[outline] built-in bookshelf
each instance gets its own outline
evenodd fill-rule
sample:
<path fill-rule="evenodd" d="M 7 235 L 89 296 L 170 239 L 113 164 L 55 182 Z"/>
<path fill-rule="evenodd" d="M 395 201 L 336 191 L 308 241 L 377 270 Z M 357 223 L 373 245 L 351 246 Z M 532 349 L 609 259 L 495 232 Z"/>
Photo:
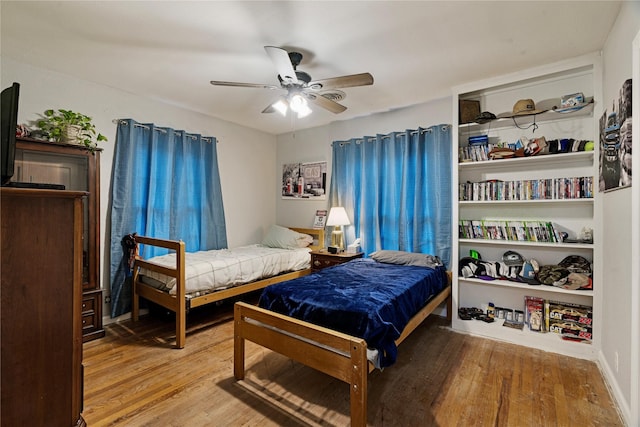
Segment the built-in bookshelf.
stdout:
<path fill-rule="evenodd" d="M 453 326 L 455 330 L 583 358 L 594 358 L 600 345 L 599 312 L 601 305 L 600 255 L 598 222 L 598 113 L 601 109 L 600 58 L 595 54 L 454 88 L 454 152 L 455 164 L 453 200 L 457 201 L 454 216 L 452 269 L 453 273 Z M 593 289 L 572 289 L 492 278 L 464 277 L 458 272 L 459 260 L 473 256 L 489 261 L 501 262 L 507 251 L 515 251 L 526 260 L 535 260 L 538 265 L 556 265 L 567 256 L 577 255 L 591 262 Z M 492 322 L 462 319 L 457 313 L 460 308 L 475 307 L 485 311 L 499 306 L 505 312 L 520 310 L 526 312 L 525 297 L 590 308 L 589 340 L 574 340 L 553 331 L 534 331 L 525 324 L 522 328 L 503 327 L 514 323 L 498 317 Z M 543 136 L 546 141 L 571 141 L 563 152 L 547 153 L 491 159 L 488 153 L 496 147 L 516 148 Z M 489 111 L 502 118 L 483 123 L 457 124 L 459 99 L 480 101 L 481 111 Z M 581 92 L 590 103 L 567 114 L 557 113 L 552 107 L 560 105 L 562 96 Z M 533 99 L 537 109 L 547 110 L 539 114 L 505 117 L 520 99 Z"/>

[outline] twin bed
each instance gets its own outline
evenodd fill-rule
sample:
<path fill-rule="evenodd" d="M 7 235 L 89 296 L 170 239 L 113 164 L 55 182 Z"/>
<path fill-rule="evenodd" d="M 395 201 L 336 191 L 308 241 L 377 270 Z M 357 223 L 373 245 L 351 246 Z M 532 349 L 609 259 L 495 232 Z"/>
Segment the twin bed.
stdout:
<path fill-rule="evenodd" d="M 234 375 L 237 380 L 245 379 L 245 342 L 250 341 L 269 349 L 350 384 L 351 414 L 351 426 L 366 426 L 367 408 L 367 376 L 372 369 L 388 367 L 395 362 L 397 347 L 423 320 L 443 303 L 447 302 L 447 316 L 451 315 L 451 276 L 434 256 L 382 250 L 371 258 L 358 259 L 311 274 L 307 268 L 208 293 L 202 290 L 187 292 L 184 244 L 137 236 L 138 244 L 160 244 L 175 251 L 175 268 L 137 258 L 134 267 L 134 298 L 133 319 L 137 319 L 139 297 L 144 297 L 176 312 L 176 347 L 184 347 L 186 309 L 258 289 L 263 289 L 258 306 L 240 302 L 234 304 Z M 152 271 L 174 279 L 175 286 L 160 285 L 149 279 Z M 297 232 L 315 234 L 321 246 L 325 238 L 321 230 L 305 229 L 293 229 Z"/>
<path fill-rule="evenodd" d="M 324 243 L 324 230 L 292 227 L 288 229 L 274 226 L 265 237 L 262 245 L 251 245 L 229 250 L 221 250 L 191 253 L 185 253 L 185 242 L 141 236 L 135 236 L 136 245 L 154 246 L 168 250 L 170 254 L 147 259 L 137 255 L 133 264 L 132 301 L 132 320 L 137 321 L 139 317 L 140 296 L 176 313 L 176 348 L 184 348 L 186 341 L 186 315 L 189 309 L 220 301 L 261 289 L 272 284 L 304 276 L 310 273 L 310 251 L 320 249 Z M 297 236 L 293 233 L 312 237 L 301 244 L 290 242 Z"/>

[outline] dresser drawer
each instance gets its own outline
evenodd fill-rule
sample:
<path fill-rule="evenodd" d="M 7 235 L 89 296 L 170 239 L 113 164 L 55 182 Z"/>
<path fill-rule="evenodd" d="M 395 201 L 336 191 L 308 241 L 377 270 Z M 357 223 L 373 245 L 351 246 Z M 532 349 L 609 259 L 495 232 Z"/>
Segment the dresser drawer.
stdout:
<path fill-rule="evenodd" d="M 333 259 L 320 256 L 318 256 L 313 262 L 313 267 L 317 269 L 320 269 L 335 265 L 341 264 L 344 261 L 337 259 Z"/>
<path fill-rule="evenodd" d="M 312 272 L 347 262 L 353 259 L 360 258 L 363 256 L 363 253 L 348 253 L 332 254 L 325 252 L 311 252 L 311 268 Z"/>
<path fill-rule="evenodd" d="M 97 328 L 97 323 L 98 325 L 96 314 L 95 312 L 92 312 L 88 313 L 83 313 L 82 318 L 82 326 L 83 334 L 89 332 L 91 332 Z"/>
<path fill-rule="evenodd" d="M 82 311 L 81 321 L 82 325 L 83 342 L 86 342 L 104 336 L 104 330 L 102 327 L 102 290 L 97 290 L 83 293 L 81 312 Z"/>
<path fill-rule="evenodd" d="M 96 299 L 97 299 L 95 295 L 85 295 L 83 296 L 82 305 L 82 310 L 83 315 L 86 313 L 91 312 L 95 312 L 95 308 L 97 303 Z"/>

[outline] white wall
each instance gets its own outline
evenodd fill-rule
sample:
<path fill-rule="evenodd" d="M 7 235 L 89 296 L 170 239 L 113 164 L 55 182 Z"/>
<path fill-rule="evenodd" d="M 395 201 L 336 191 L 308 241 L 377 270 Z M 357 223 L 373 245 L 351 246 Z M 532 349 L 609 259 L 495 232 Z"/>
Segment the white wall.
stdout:
<path fill-rule="evenodd" d="M 632 335 L 633 310 L 637 310 L 632 299 L 632 265 L 639 261 L 631 257 L 632 240 L 631 236 L 631 187 L 603 194 L 602 201 L 603 270 L 604 286 L 602 310 L 603 334 L 602 340 L 603 368 L 626 420 L 629 425 L 638 425 L 637 401 L 632 403 L 632 383 L 638 379 L 632 379 L 632 373 L 638 373 L 631 365 L 639 363 L 631 358 L 633 346 L 637 346 L 639 337 Z M 619 98 L 619 91 L 624 81 L 632 77 L 632 42 L 640 27 L 640 2 L 624 2 L 613 29 L 609 35 L 603 50 L 603 90 L 605 107 L 609 113 L 613 100 Z M 634 147 L 634 157 L 639 155 L 637 147 Z M 637 83 L 632 90 L 638 91 Z M 639 185 L 635 176 L 634 185 Z"/>
<path fill-rule="evenodd" d="M 274 199 L 276 176 L 276 140 L 274 136 L 170 105 L 55 72 L 33 67 L 2 56 L 1 61 L 1 88 L 7 87 L 14 81 L 21 83 L 18 123 L 27 123 L 37 119 L 39 114 L 50 108 L 72 109 L 93 117 L 97 130 L 110 140 L 102 145 L 100 182 L 101 186 L 100 202 L 101 258 L 101 282 L 107 296 L 109 292 L 109 244 L 105 237 L 109 232 L 107 209 L 110 205 L 110 183 L 116 131 L 116 126 L 111 120 L 118 118 L 132 118 L 140 122 L 152 122 L 159 126 L 165 126 L 216 137 L 220 140 L 217 145 L 229 247 L 258 242 L 262 239 L 263 233 L 275 220 L 276 203 Z M 105 306 L 105 313 L 109 313 L 109 307 Z"/>
<path fill-rule="evenodd" d="M 400 131 L 452 122 L 451 114 L 452 108 L 452 97 L 426 103 L 346 121 L 335 121 L 329 125 L 280 135 L 277 139 L 277 150 L 276 167 L 279 173 L 276 179 L 276 220 L 278 224 L 303 227 L 312 227 L 316 209 L 329 209 L 328 196 L 326 201 L 311 201 L 282 199 L 279 194 L 282 164 L 312 161 L 327 161 L 327 193 L 329 189 L 331 173 L 332 142 L 338 140 L 346 140 L 367 135 L 386 134 L 395 131 Z M 313 114 L 331 114 L 320 111 Z"/>

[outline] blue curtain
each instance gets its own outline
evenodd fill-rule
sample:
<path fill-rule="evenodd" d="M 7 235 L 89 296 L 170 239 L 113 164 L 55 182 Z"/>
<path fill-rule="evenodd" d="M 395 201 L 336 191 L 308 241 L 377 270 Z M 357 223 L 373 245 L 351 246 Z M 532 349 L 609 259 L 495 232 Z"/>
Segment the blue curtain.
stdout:
<path fill-rule="evenodd" d="M 131 311 L 131 286 L 126 251 L 122 243 L 123 236 L 132 233 L 153 237 L 184 240 L 187 251 L 227 248 L 226 230 L 217 157 L 216 139 L 148 124 L 140 124 L 128 119 L 119 120 L 112 173 L 111 248 L 111 316 L 115 317 Z M 144 250 L 144 257 L 162 255 L 168 251 L 147 246 Z"/>
<path fill-rule="evenodd" d="M 445 264 L 449 265 L 451 254 L 451 217 L 452 213 L 451 190 L 451 125 L 438 125 L 428 128 L 335 142 L 332 145 L 332 173 L 330 195 L 331 206 L 344 206 L 353 221 L 352 225 L 345 227 L 346 244 L 351 242 L 360 236 L 362 249 L 366 255 L 381 249 L 427 253 L 439 256 Z"/>

